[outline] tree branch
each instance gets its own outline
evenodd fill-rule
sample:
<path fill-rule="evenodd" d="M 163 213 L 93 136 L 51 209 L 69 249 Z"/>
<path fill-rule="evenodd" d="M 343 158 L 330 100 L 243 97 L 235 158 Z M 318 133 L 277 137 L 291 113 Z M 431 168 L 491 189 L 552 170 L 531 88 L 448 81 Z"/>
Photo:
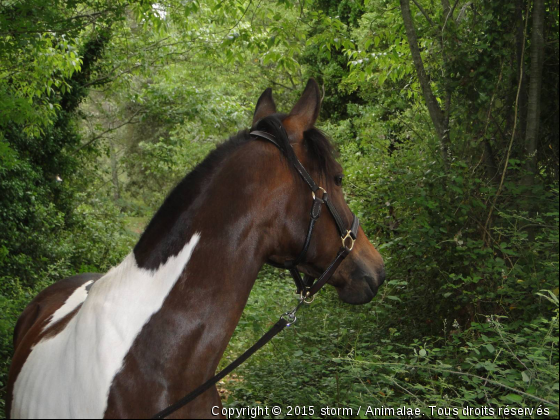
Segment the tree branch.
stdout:
<path fill-rule="evenodd" d="M 410 0 L 400 0 L 402 15 L 404 24 L 411 53 L 426 104 L 437 135 L 442 145 L 442 157 L 447 168 L 448 165 L 448 157 L 449 143 L 448 130 L 445 124 L 445 117 L 430 86 L 430 81 L 426 73 L 421 56 L 415 28 L 410 9 Z"/>
<path fill-rule="evenodd" d="M 544 31 L 545 9 L 544 0 L 535 0 L 533 8 L 532 37 L 531 35 L 531 63 L 527 111 L 527 124 L 525 141 L 527 158 L 527 169 L 529 173 L 529 184 L 532 184 L 532 180 L 537 173 L 537 148 L 540 120 L 540 105 L 542 81 L 542 75 L 544 59 Z"/>
<path fill-rule="evenodd" d="M 434 22 L 430 17 L 425 10 L 417 1 L 418 0 L 413 0 L 413 1 L 420 11 L 424 16 L 429 23 L 433 26 L 436 26 Z"/>
<path fill-rule="evenodd" d="M 515 136 L 517 125 L 517 120 L 519 100 L 520 94 L 523 78 L 523 65 L 521 64 L 520 74 L 520 79 L 518 85 L 514 113 L 514 124 L 508 149 L 500 183 L 495 195 L 488 215 L 484 227 L 484 231 L 487 232 L 489 229 L 489 224 L 498 198 L 501 193 L 503 186 L 506 174 L 513 143 Z M 521 63 L 523 62 L 525 51 L 525 41 L 523 47 L 521 54 Z M 524 32 L 526 36 L 527 27 L 527 23 L 528 19 L 526 19 L 525 30 Z M 486 242 L 486 233 L 483 233 L 483 241 Z M 529 9 L 527 9 L 527 14 L 528 16 Z"/>
<path fill-rule="evenodd" d="M 94 143 L 96 141 L 102 138 L 107 134 L 113 131 L 117 130 L 125 125 L 134 123 L 133 120 L 142 110 L 140 109 L 135 112 L 128 120 L 122 123 L 116 127 L 109 129 L 106 130 L 98 135 L 97 135 L 73 151 L 73 154 L 75 154 Z"/>
<path fill-rule="evenodd" d="M 442 28 L 442 35 L 443 37 L 443 32 L 445 29 L 449 18 L 453 16 L 454 11 L 456 8 L 458 4 L 459 0 L 456 0 L 453 7 L 450 10 L 449 8 L 449 4 L 446 0 L 442 0 L 442 3 L 444 3 L 446 8 L 446 10 L 444 10 L 445 15 L 446 13 L 446 18 L 444 24 Z"/>

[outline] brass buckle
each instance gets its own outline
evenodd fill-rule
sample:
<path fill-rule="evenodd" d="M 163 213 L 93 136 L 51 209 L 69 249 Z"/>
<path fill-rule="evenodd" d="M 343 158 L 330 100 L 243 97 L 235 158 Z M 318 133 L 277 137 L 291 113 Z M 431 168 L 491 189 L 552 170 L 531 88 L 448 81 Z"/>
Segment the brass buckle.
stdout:
<path fill-rule="evenodd" d="M 356 240 L 352 237 L 351 232 L 350 230 L 347 230 L 347 232 L 345 236 L 340 238 L 342 239 L 342 246 L 346 248 L 350 251 L 352 251 L 353 248 Z M 350 247 L 348 247 L 346 246 L 346 242 L 349 238 L 350 242 L 351 240 Z"/>
<path fill-rule="evenodd" d="M 324 188 L 320 187 L 317 188 L 323 191 L 323 197 L 324 197 L 326 193 L 327 195 L 327 191 Z M 316 198 L 316 196 L 314 191 L 312 191 L 312 196 L 314 201 Z"/>
<path fill-rule="evenodd" d="M 305 300 L 309 298 L 309 296 L 310 292 L 308 290 L 305 296 L 304 296 L 302 291 L 300 294 L 300 302 L 307 304 L 311 304 L 314 300 L 316 295 L 313 295 L 311 298 L 311 300 Z"/>

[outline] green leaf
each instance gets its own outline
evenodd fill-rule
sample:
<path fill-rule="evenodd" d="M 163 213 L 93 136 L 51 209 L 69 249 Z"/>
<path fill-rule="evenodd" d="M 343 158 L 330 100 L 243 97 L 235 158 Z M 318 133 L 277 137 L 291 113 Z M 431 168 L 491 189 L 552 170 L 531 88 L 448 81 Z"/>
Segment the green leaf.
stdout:
<path fill-rule="evenodd" d="M 520 395 L 512 393 L 510 393 L 505 397 L 508 401 L 516 403 L 519 403 L 523 401 L 523 399 Z"/>

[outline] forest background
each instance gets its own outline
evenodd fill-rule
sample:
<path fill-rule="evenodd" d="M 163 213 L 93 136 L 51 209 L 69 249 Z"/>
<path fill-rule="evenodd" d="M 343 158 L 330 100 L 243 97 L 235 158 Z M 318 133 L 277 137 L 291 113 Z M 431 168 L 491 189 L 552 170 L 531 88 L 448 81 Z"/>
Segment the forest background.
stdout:
<path fill-rule="evenodd" d="M 315 77 L 325 91 L 319 126 L 331 136 L 344 169 L 346 199 L 386 261 L 388 280 L 372 304 L 354 308 L 339 302 L 334 291 L 325 289 L 297 323 L 220 385 L 225 407 L 266 405 L 330 407 L 411 406 L 434 418 L 454 415 L 432 415 L 430 405 L 443 409 L 484 406 L 534 409 L 528 417 L 558 414 L 558 181 L 559 177 L 558 0 L 158 0 L 0 0 L 0 417 L 4 416 L 5 385 L 12 352 L 12 333 L 17 317 L 37 292 L 57 280 L 80 272 L 103 272 L 126 256 L 168 191 L 220 141 L 249 126 L 256 99 L 270 85 L 280 109 L 289 110 L 308 77 Z M 266 267 L 260 275 L 222 365 L 249 346 L 294 302 L 293 287 L 286 275 Z"/>

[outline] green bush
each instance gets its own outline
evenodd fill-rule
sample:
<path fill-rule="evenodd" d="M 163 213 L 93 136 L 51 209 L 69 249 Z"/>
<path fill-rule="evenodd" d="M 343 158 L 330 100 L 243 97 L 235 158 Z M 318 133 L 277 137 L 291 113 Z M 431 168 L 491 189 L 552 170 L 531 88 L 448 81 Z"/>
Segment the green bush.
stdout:
<path fill-rule="evenodd" d="M 544 292 L 538 297 L 549 306 L 549 317 L 540 317 L 529 323 L 515 322 L 489 315 L 484 323 L 474 323 L 463 332 L 457 324 L 445 325 L 442 332 L 418 339 L 409 337 L 406 325 L 401 329 L 389 326 L 396 313 L 403 315 L 403 309 L 385 292 L 373 308 L 348 306 L 340 303 L 333 291 L 323 291 L 312 305 L 299 313 L 297 323 L 239 369 L 233 378 L 227 378 L 222 388 L 229 391 L 225 407 L 281 406 L 285 411 L 288 407 L 315 407 L 315 415 L 301 416 L 311 418 L 355 418 L 359 408 L 364 419 L 367 407 L 412 407 L 431 417 L 483 417 L 480 411 L 463 414 L 463 408 L 495 410 L 493 418 L 542 418 L 547 416 L 537 414 L 537 408 L 547 409 L 550 416 L 558 414 L 558 298 L 552 292 Z M 260 336 L 295 299 L 290 299 L 291 285 L 288 278 L 274 279 L 279 275 L 265 272 L 258 281 L 222 365 L 231 360 Z M 352 415 L 318 415 L 320 408 L 352 408 Z M 531 415 L 507 415 L 496 410 L 508 408 L 533 410 Z M 435 415 L 432 406 L 438 407 L 444 415 Z"/>

